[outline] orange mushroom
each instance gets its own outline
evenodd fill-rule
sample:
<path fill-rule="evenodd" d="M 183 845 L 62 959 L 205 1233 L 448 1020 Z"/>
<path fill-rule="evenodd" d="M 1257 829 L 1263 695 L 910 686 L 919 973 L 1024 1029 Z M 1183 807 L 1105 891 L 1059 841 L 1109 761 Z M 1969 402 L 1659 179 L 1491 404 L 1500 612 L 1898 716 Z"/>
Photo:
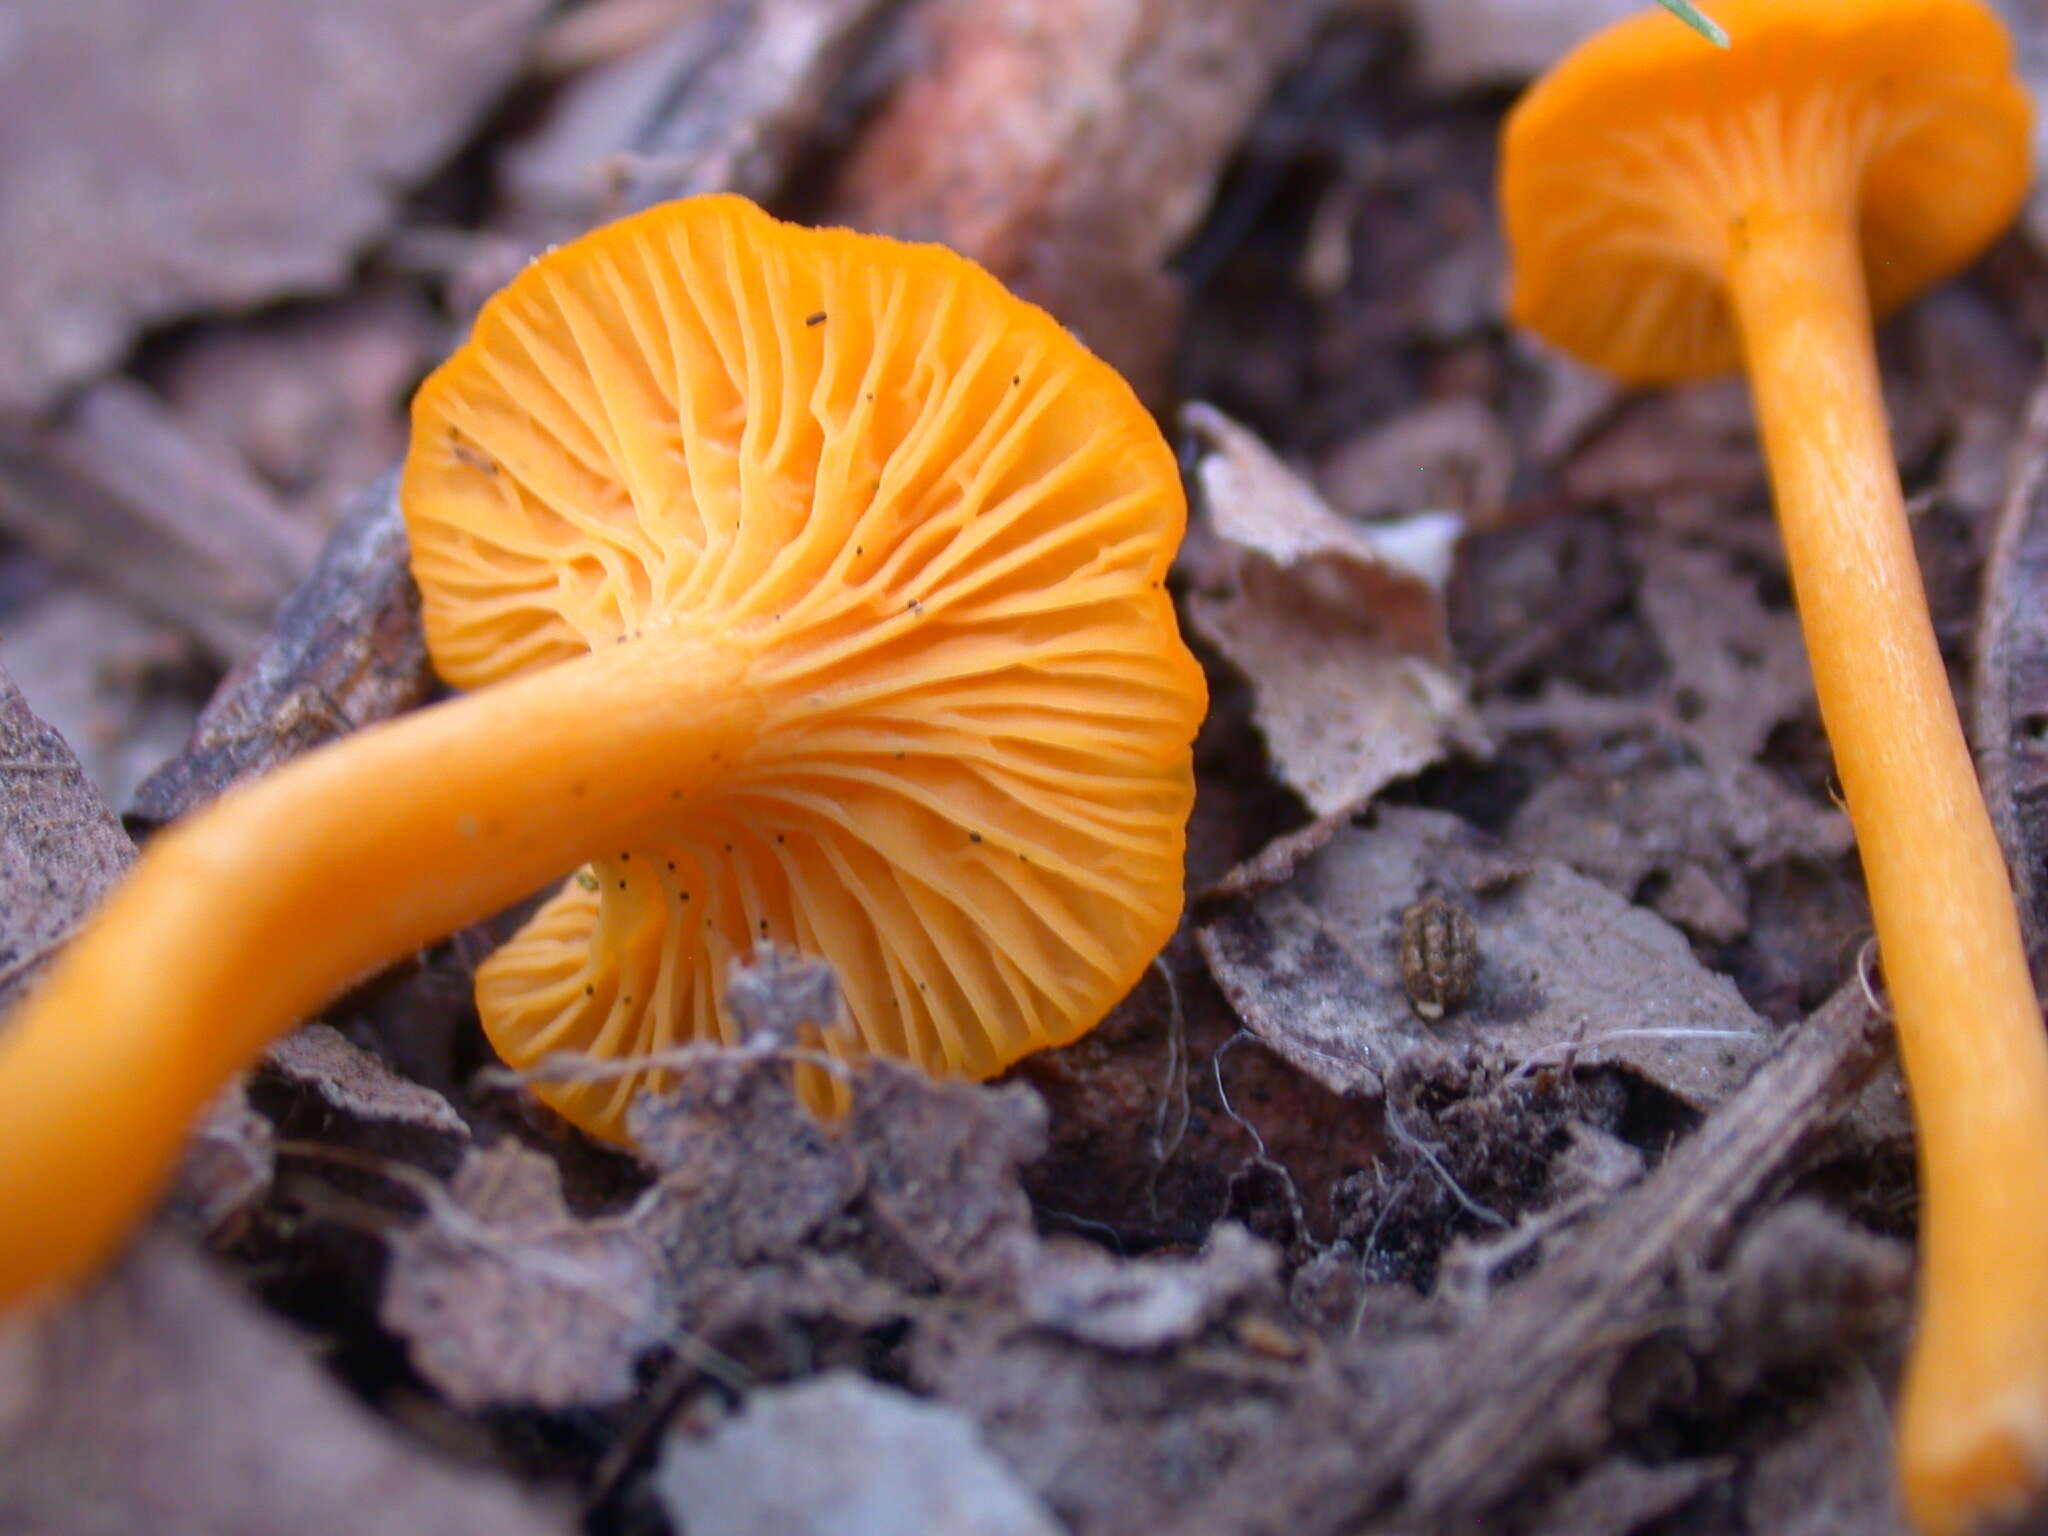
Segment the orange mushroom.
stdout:
<path fill-rule="evenodd" d="M 1134 982 L 1176 923 L 1203 677 L 1180 639 L 1163 581 L 1186 515 L 1173 455 L 1127 386 L 1043 313 L 952 252 L 845 232 L 798 230 L 730 196 L 660 206 L 548 253 L 486 307 L 471 339 L 419 390 L 402 494 L 435 665 L 468 695 L 366 731 L 233 793 L 161 838 L 0 1038 L 0 1302 L 74 1279 L 105 1255 L 159 1186 L 193 1114 L 229 1075 L 352 979 L 585 865 L 478 975 L 479 1005 L 492 1040 L 518 1066 L 559 1050 L 615 1057 L 738 1037 L 722 1001 L 724 967 L 765 940 L 833 963 L 860 1047 L 975 1077 L 1088 1030 Z M 645 1074 L 539 1089 L 570 1120 L 612 1137 Z M 846 1030 L 817 1043 L 853 1055 Z"/>
<path fill-rule="evenodd" d="M 1573 53 L 1516 106 L 1505 130 L 1500 191 L 1514 263 L 1514 318 L 1581 357 L 1635 381 L 1681 381 L 1747 365 L 1820 705 L 1859 847 L 1918 1126 L 1922 1199 L 1917 1340 L 1902 1399 L 1899 1454 L 1906 1501 L 1923 1532 L 1954 1533 L 2030 1497 L 2048 1471 L 2048 1039 L 2030 982 L 2007 873 L 1987 817 L 1929 619 L 1892 459 L 1871 339 L 1871 318 L 1964 264 L 2010 220 L 2028 185 L 2028 107 L 2002 26 L 1978 0 L 1726 0 L 1715 8 L 1734 44 L 1717 53 L 1655 11 L 1610 28 Z"/>

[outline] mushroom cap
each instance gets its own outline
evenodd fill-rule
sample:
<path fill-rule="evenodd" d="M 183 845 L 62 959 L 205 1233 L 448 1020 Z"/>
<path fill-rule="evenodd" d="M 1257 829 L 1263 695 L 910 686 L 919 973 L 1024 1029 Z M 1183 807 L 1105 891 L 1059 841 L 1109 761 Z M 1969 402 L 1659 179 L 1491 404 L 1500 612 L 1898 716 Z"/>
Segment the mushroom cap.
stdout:
<path fill-rule="evenodd" d="M 1577 356 L 1635 382 L 1663 382 L 1712 376 L 1739 362 L 1739 338 L 1721 283 L 1727 254 L 1750 216 L 1839 212 L 1855 219 L 1873 311 L 1881 315 L 1965 264 L 2011 220 L 2029 185 L 2029 108 L 2004 27 L 1980 0 L 1724 0 L 1712 9 L 1733 42 L 1717 51 L 1661 9 L 1617 23 L 1581 45 L 1517 103 L 1504 130 L 1499 186 L 1513 268 L 1509 306 L 1513 319 Z"/>
<path fill-rule="evenodd" d="M 695 1041 L 739 1042 L 724 996 L 728 966 L 764 943 L 827 959 L 838 974 L 845 1016 L 807 1034 L 834 1055 L 880 1052 L 975 1078 L 1087 1031 L 1136 982 L 1179 918 L 1193 738 L 1207 702 L 1202 674 L 1180 638 L 1164 578 L 1185 526 L 1185 501 L 1173 455 L 1129 386 L 1052 320 L 966 259 L 938 247 L 781 223 L 739 198 L 713 195 L 655 207 L 543 255 L 483 309 L 470 339 L 419 390 L 402 492 L 430 652 L 444 677 L 470 688 L 599 649 L 657 626 L 744 647 L 767 724 L 727 783 L 691 797 L 641 849 L 601 848 L 478 973 L 478 1002 L 493 1045 L 516 1067 L 561 1050 L 639 1056 Z M 542 1096 L 579 1125 L 617 1137 L 645 1075 L 538 1085 Z"/>

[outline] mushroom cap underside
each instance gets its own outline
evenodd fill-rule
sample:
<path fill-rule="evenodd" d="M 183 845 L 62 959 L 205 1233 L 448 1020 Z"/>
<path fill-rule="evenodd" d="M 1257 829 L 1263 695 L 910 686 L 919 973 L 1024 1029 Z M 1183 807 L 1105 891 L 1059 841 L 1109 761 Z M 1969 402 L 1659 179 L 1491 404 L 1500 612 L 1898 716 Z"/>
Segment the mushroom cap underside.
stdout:
<path fill-rule="evenodd" d="M 478 1002 L 494 1046 L 517 1068 L 559 1051 L 614 1058 L 739 1037 L 723 998 L 727 968 L 765 942 L 828 959 L 838 973 L 845 1017 L 818 1021 L 809 1042 L 844 1057 L 875 1050 L 977 1078 L 1089 1029 L 1136 981 L 1179 917 L 1193 737 L 1207 700 L 1200 671 L 1180 639 L 1164 579 L 1185 524 L 1185 503 L 1172 453 L 1127 385 L 1045 314 L 951 251 L 782 224 L 740 199 L 710 196 L 651 209 L 545 255 L 484 309 L 471 339 L 419 391 L 403 493 L 431 653 L 450 682 L 476 687 L 664 628 L 743 648 L 767 724 L 724 783 L 697 790 L 631 847 L 603 847 L 478 974 Z M 572 1121 L 615 1137 L 646 1072 L 537 1088 Z"/>
<path fill-rule="evenodd" d="M 1519 101 L 1504 128 L 1499 192 L 1513 264 L 1509 305 L 1513 319 L 1586 361 L 1646 384 L 1709 377 L 1738 365 L 1740 340 L 1721 283 L 1728 253 L 1749 219 L 1787 215 L 1847 216 L 1858 230 L 1872 309 L 1880 316 L 1971 260 L 2012 218 L 2028 186 L 2030 111 L 2003 25 L 1980 0 L 1727 0 L 1713 10 L 1733 41 L 1716 51 L 1660 9 L 1625 20 L 1582 44 Z"/>

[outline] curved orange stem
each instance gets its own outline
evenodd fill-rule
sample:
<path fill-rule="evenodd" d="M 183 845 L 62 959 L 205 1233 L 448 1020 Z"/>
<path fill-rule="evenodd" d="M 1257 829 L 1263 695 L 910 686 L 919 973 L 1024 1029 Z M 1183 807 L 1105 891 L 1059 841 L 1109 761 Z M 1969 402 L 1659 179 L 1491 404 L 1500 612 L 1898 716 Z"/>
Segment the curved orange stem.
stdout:
<path fill-rule="evenodd" d="M 231 793 L 151 844 L 126 881 L 0 1035 L 0 1306 L 77 1281 L 105 1258 L 159 1190 L 203 1104 L 282 1032 L 363 974 L 511 903 L 666 817 L 745 753 L 761 717 L 737 651 L 659 631 L 367 730 Z"/>
<path fill-rule="evenodd" d="M 1906 1503 L 1923 1532 L 1946 1536 L 2026 1497 L 2048 1471 L 2048 1035 L 2031 984 L 2006 869 L 1984 805 L 1928 614 L 1887 431 L 1855 232 L 1843 216 L 1753 211 L 1737 233 L 1728 273 L 1821 711 L 1859 846 L 1916 1121 L 1922 1193 L 1916 1339 L 1903 1392 L 1899 1456 Z"/>

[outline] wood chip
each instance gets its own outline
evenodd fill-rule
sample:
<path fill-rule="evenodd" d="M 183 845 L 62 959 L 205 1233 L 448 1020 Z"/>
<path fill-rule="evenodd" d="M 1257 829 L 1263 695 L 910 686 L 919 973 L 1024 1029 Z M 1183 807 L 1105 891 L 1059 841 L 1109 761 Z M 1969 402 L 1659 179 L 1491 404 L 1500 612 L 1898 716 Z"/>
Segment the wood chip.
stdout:
<path fill-rule="evenodd" d="M 62 738 L 36 717 L 11 677 L 0 670 L 0 1010 L 13 1005 L 30 980 L 114 884 L 133 857 L 133 847 Z"/>
<path fill-rule="evenodd" d="M 228 676 L 201 716 L 191 747 L 148 779 L 137 792 L 133 815 L 144 824 L 169 822 L 216 797 L 233 782 L 259 774 L 341 734 L 424 703 L 434 685 L 418 617 L 419 599 L 408 568 L 409 548 L 397 505 L 395 472 L 372 485 L 343 519 L 306 582 L 285 604 L 260 647 Z"/>

